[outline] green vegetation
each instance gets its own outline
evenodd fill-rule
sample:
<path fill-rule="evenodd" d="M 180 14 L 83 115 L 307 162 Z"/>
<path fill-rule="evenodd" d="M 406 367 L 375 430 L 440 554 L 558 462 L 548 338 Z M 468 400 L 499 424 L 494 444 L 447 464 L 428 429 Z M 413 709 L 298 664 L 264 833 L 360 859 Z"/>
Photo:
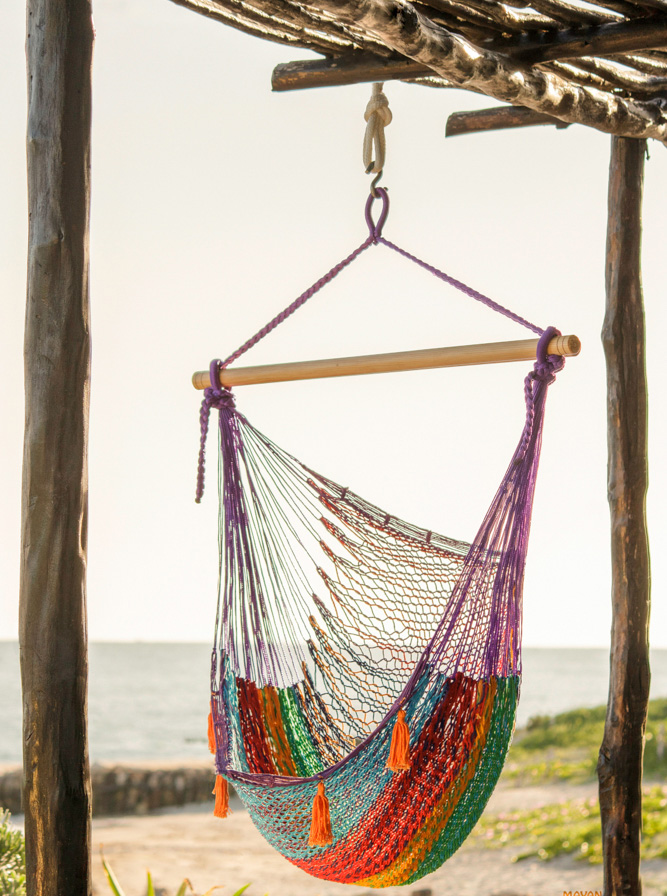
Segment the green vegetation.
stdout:
<path fill-rule="evenodd" d="M 590 782 L 595 779 L 598 750 L 602 740 L 606 707 L 570 711 L 553 717 L 539 716 L 530 719 L 525 729 L 517 731 L 502 776 L 516 785 L 541 784 L 557 781 L 576 783 Z M 494 816 L 483 816 L 472 835 L 472 843 L 493 848 L 507 846 L 516 847 L 515 861 L 534 856 L 544 860 L 566 854 L 591 863 L 602 862 L 600 818 L 598 800 L 575 800 L 527 811 L 521 811 Z M 650 701 L 644 757 L 644 774 L 646 781 L 654 784 L 644 790 L 642 849 L 643 858 L 667 859 L 667 791 L 662 782 L 667 782 L 667 698 Z"/>
<path fill-rule="evenodd" d="M 504 777 L 520 784 L 541 783 L 550 780 L 567 780 L 579 782 L 595 778 L 598 750 L 602 739 L 606 707 L 575 710 L 552 717 L 538 716 L 530 719 L 526 728 L 517 732 L 503 773 Z M 667 726 L 667 699 L 657 699 L 650 702 L 645 744 L 644 773 L 647 780 L 667 780 L 667 747 L 665 730 Z"/>
<path fill-rule="evenodd" d="M 4 896 L 25 896 L 26 892 L 25 859 L 25 846 L 24 839 L 21 833 L 10 828 L 9 824 L 10 814 L 0 808 L 0 893 Z"/>
<path fill-rule="evenodd" d="M 513 846 L 518 849 L 513 861 L 536 857 L 546 861 L 564 853 L 596 865 L 602 862 L 601 832 L 599 808 L 597 799 L 568 801 L 564 803 L 546 806 L 535 810 L 506 813 L 495 816 L 483 816 L 471 836 L 473 844 L 493 848 Z M 667 791 L 658 785 L 644 791 L 643 814 L 642 859 L 667 859 Z"/>
<path fill-rule="evenodd" d="M 125 896 L 124 892 L 121 887 L 111 867 L 102 854 L 102 864 L 111 890 L 114 896 Z M 186 877 L 176 892 L 175 896 L 186 896 L 188 893 L 196 896 L 195 891 L 190 881 Z M 147 871 L 147 881 L 146 896 L 156 896 L 151 874 Z M 251 884 L 246 884 L 235 892 L 232 896 L 241 896 Z M 209 896 L 216 890 L 222 889 L 222 886 L 214 886 L 205 892 L 202 896 Z"/>

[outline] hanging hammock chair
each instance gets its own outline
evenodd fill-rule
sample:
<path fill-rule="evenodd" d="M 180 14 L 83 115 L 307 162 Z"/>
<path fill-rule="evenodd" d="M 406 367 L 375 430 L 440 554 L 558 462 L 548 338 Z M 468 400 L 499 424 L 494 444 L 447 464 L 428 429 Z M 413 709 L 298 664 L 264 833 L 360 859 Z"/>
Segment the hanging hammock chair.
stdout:
<path fill-rule="evenodd" d="M 522 587 L 547 388 L 565 361 L 546 350 L 558 330 L 542 330 L 403 251 L 381 235 L 389 204 L 385 190 L 376 190 L 384 208 L 377 224 L 372 220 L 372 195 L 365 210 L 370 233 L 366 241 L 223 364 L 213 361 L 201 413 L 202 432 L 197 501 L 203 492 L 205 442 L 210 408 L 218 409 L 220 438 L 219 597 L 211 679 L 212 693 L 209 741 L 217 761 L 216 815 L 227 813 L 227 782 L 231 782 L 262 835 L 291 862 L 316 877 L 373 888 L 409 884 L 438 868 L 460 846 L 477 821 L 499 777 L 512 736 L 520 685 Z M 526 423 L 509 466 L 472 545 L 406 523 L 304 465 L 265 437 L 236 409 L 232 393 L 220 383 L 228 365 L 282 321 L 369 246 L 379 244 L 391 248 L 539 335 L 536 364 L 525 379 Z"/>

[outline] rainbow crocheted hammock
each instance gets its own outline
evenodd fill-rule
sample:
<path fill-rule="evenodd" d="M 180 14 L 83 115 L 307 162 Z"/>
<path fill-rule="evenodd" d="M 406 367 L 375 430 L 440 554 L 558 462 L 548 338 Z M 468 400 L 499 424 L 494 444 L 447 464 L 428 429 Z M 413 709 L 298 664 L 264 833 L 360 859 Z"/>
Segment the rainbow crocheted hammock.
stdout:
<path fill-rule="evenodd" d="M 543 331 L 386 241 L 381 232 L 387 208 L 386 192 L 379 190 L 384 210 L 377 226 L 366 209 L 371 235 L 361 246 L 223 364 L 214 361 L 202 408 L 202 446 L 197 500 L 203 492 L 203 452 L 210 408 L 218 408 L 220 440 L 220 585 L 213 664 L 209 738 L 217 765 L 216 814 L 227 814 L 227 782 L 231 782 L 263 836 L 292 863 L 318 878 L 372 887 L 409 884 L 439 867 L 462 843 L 478 819 L 499 777 L 513 732 L 521 675 L 520 633 L 523 578 L 547 389 L 564 360 L 545 353 L 554 328 Z M 412 526 L 305 466 L 255 429 L 235 407 L 231 393 L 219 385 L 219 371 L 295 310 L 369 245 L 389 246 L 475 298 L 541 334 L 536 365 L 525 380 L 526 420 L 516 451 L 472 545 Z"/>

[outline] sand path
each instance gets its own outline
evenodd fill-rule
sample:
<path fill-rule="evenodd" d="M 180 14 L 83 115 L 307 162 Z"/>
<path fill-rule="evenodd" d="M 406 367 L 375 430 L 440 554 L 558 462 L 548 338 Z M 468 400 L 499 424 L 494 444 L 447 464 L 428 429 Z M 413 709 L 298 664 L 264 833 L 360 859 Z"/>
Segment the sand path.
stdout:
<path fill-rule="evenodd" d="M 232 803 L 233 816 L 223 821 L 212 818 L 210 807 L 188 807 L 178 810 L 163 810 L 144 817 L 100 818 L 93 822 L 94 863 L 94 894 L 109 894 L 100 861 L 101 844 L 127 896 L 145 896 L 146 868 L 151 869 L 158 896 L 173 896 L 183 877 L 189 877 L 198 894 L 215 884 L 225 885 L 220 894 L 231 896 L 241 885 L 253 881 L 246 896 L 367 896 L 378 891 L 315 880 L 295 867 L 270 848 L 255 829 L 241 804 L 235 798 Z M 565 857 L 546 863 L 533 859 L 513 863 L 514 849 L 485 850 L 465 844 L 443 867 L 418 883 L 404 888 L 389 888 L 383 891 L 388 896 L 501 896 L 561 896 L 569 892 L 589 893 L 602 890 L 602 870 Z M 567 799 L 596 796 L 595 785 L 580 787 L 551 786 L 515 788 L 500 784 L 493 796 L 486 811 L 497 813 L 549 804 Z M 646 863 L 644 873 L 644 896 L 662 896 L 667 888 L 667 862 Z"/>

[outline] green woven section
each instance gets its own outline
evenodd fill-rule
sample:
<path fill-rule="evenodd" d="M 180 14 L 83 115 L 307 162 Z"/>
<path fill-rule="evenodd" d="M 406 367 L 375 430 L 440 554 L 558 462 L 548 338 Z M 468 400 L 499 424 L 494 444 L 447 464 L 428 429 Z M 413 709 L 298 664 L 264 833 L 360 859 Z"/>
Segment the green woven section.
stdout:
<path fill-rule="evenodd" d="M 314 746 L 300 708 L 290 688 L 280 688 L 279 695 L 283 725 L 299 777 L 309 777 L 322 771 L 324 766 Z"/>

